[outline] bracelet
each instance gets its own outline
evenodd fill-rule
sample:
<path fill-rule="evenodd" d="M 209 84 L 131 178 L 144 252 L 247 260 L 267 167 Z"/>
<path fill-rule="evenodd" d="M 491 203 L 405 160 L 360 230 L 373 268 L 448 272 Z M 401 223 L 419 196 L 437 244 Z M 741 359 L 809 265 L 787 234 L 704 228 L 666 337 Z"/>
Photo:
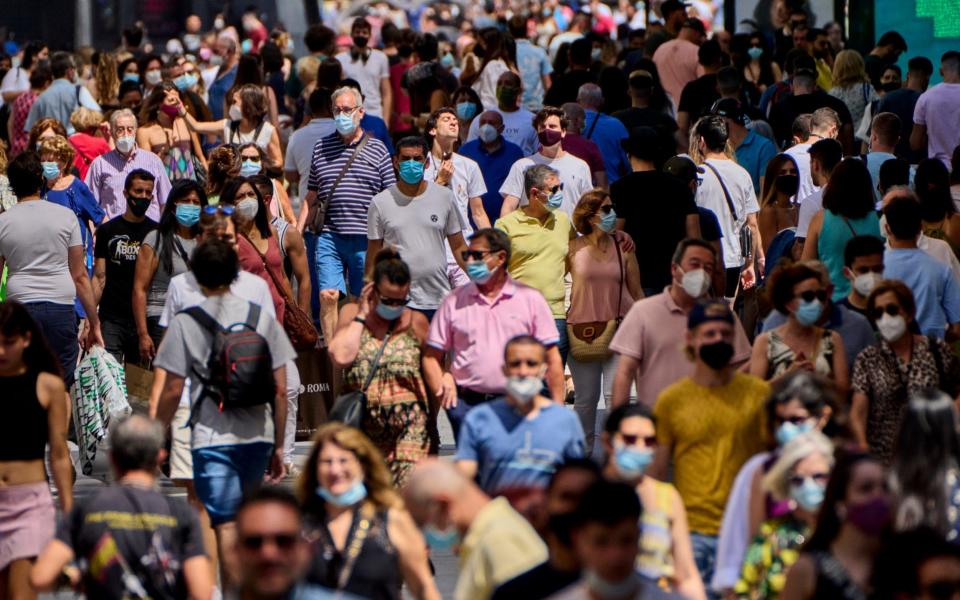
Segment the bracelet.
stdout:
<path fill-rule="evenodd" d="M 353 319 L 354 322 L 362 323 L 361 324 L 365 325 L 365 318 L 362 318 L 358 316 Z"/>

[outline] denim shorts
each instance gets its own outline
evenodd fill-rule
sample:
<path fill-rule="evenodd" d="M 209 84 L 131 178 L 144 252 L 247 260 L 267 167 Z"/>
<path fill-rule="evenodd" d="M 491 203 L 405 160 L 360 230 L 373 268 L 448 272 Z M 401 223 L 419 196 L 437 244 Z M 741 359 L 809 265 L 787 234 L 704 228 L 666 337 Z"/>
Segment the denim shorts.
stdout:
<path fill-rule="evenodd" d="M 246 491 L 262 483 L 265 472 L 269 464 L 274 445 L 267 442 L 254 442 L 246 444 L 208 447 L 193 449 L 193 477 L 196 494 L 206 509 L 214 526 L 233 521 L 238 507 Z"/>
<path fill-rule="evenodd" d="M 53 302 L 25 302 L 24 307 L 36 323 L 54 354 L 57 358 L 63 371 L 63 379 L 68 390 L 73 383 L 79 352 L 78 327 L 78 320 L 72 305 L 51 303 Z"/>
<path fill-rule="evenodd" d="M 316 272 L 317 290 L 336 289 L 358 298 L 363 288 L 364 266 L 368 241 L 365 235 L 340 234 L 325 230 L 317 239 L 315 249 L 314 268 Z"/>

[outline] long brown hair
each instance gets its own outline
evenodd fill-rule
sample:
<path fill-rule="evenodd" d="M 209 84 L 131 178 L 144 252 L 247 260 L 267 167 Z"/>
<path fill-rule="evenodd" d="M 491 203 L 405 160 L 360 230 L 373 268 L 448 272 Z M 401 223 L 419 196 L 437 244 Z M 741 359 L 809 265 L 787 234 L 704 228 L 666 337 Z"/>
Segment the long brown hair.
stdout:
<path fill-rule="evenodd" d="M 794 168 L 799 173 L 797 164 L 794 158 L 788 154 L 784 153 L 779 153 L 768 162 L 764 175 L 764 179 L 761 194 L 761 206 L 768 206 L 772 204 L 776 195 L 776 180 L 784 163 L 789 162 L 793 163 Z"/>

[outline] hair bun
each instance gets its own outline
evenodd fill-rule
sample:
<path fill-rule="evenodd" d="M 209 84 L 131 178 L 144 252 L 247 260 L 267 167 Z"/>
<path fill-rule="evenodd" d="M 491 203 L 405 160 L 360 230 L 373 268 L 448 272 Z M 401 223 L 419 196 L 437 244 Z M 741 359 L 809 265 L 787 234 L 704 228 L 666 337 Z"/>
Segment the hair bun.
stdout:
<path fill-rule="evenodd" d="M 374 265 L 380 264 L 380 263 L 392 260 L 402 260 L 402 257 L 396 249 L 392 247 L 385 247 L 376 254 L 374 261 Z"/>

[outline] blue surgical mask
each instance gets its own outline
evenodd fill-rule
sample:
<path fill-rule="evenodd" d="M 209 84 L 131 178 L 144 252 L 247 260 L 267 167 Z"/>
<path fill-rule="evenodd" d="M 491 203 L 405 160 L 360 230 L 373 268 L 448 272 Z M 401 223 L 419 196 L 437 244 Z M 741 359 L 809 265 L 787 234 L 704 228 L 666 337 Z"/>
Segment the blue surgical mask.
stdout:
<path fill-rule="evenodd" d="M 602 53 L 602 49 L 600 48 L 593 48 L 591 51 L 591 57 L 592 61 L 596 62 L 601 60 Z"/>
<path fill-rule="evenodd" d="M 399 162 L 399 177 L 406 183 L 412 185 L 418 184 L 422 181 L 424 173 L 424 163 L 419 161 L 410 159 Z"/>
<path fill-rule="evenodd" d="M 816 323 L 821 316 L 823 307 L 819 300 L 815 299 L 810 301 L 801 300 L 799 305 L 794 315 L 799 323 L 804 326 L 810 326 Z"/>
<path fill-rule="evenodd" d="M 184 74 L 173 80 L 174 85 L 181 91 L 187 90 L 190 86 L 190 79 L 188 75 Z"/>
<path fill-rule="evenodd" d="M 404 310 L 405 306 L 389 306 L 382 303 L 378 303 L 375 310 L 380 317 L 387 321 L 393 321 L 401 317 Z"/>
<path fill-rule="evenodd" d="M 485 261 L 478 261 L 468 262 L 466 265 L 466 272 L 471 281 L 481 284 L 485 283 L 493 276 L 493 271 L 490 270 Z"/>
<path fill-rule="evenodd" d="M 356 130 L 357 125 L 354 123 L 353 116 L 343 113 L 339 113 L 334 119 L 336 130 L 342 135 L 348 135 L 352 133 Z"/>
<path fill-rule="evenodd" d="M 185 227 L 193 227 L 199 221 L 201 209 L 200 205 L 188 204 L 177 204 L 175 208 L 175 216 L 178 223 Z"/>
<path fill-rule="evenodd" d="M 261 163 L 250 160 L 245 160 L 241 162 L 241 166 L 239 172 L 242 177 L 250 177 L 259 174 L 261 170 Z"/>
<path fill-rule="evenodd" d="M 816 511 L 823 502 L 825 494 L 825 488 L 809 477 L 804 479 L 803 483 L 799 486 L 793 485 L 790 489 L 790 497 L 802 508 L 810 512 Z"/>
<path fill-rule="evenodd" d="M 607 233 L 613 232 L 616 226 L 617 215 L 614 210 L 611 209 L 608 213 L 602 215 L 598 225 L 601 230 Z"/>
<path fill-rule="evenodd" d="M 44 177 L 48 180 L 54 179 L 58 177 L 60 173 L 60 169 L 57 162 L 49 161 L 42 161 L 41 165 Z"/>
<path fill-rule="evenodd" d="M 653 459 L 653 450 L 648 448 L 640 449 L 624 445 L 620 445 L 615 448 L 614 455 L 614 459 L 615 465 L 620 474 L 627 478 L 631 479 L 641 477 Z"/>
<path fill-rule="evenodd" d="M 329 503 L 340 507 L 351 506 L 365 499 L 367 495 L 367 490 L 362 480 L 358 480 L 347 490 L 339 494 L 335 494 L 321 485 L 318 485 L 316 492 L 323 500 Z"/>
<path fill-rule="evenodd" d="M 491 143 L 496 140 L 499 134 L 495 126 L 488 123 L 480 126 L 479 129 L 479 137 L 483 143 Z"/>
<path fill-rule="evenodd" d="M 449 53 L 445 53 L 441 58 L 440 62 L 442 66 L 448 69 L 452 68 L 455 63 L 453 55 Z"/>
<path fill-rule="evenodd" d="M 428 524 L 423 527 L 424 538 L 430 549 L 438 551 L 449 550 L 458 545 L 460 537 L 460 533 L 453 527 L 443 530 L 439 529 L 432 525 Z"/>
<path fill-rule="evenodd" d="M 551 194 L 547 197 L 546 204 L 547 209 L 552 212 L 561 207 L 563 200 L 563 195 L 562 190 L 557 190 L 555 193 Z"/>
<path fill-rule="evenodd" d="M 458 117 L 462 120 L 468 120 L 474 117 L 477 112 L 477 105 L 470 101 L 463 102 L 457 103 L 456 110 Z"/>
<path fill-rule="evenodd" d="M 140 78 L 138 73 L 124 73 L 123 77 L 123 81 L 131 81 L 139 84 Z"/>
<path fill-rule="evenodd" d="M 788 421 L 784 422 L 776 431 L 776 441 L 781 448 L 799 435 L 813 430 L 815 425 L 813 422 L 808 420 L 798 425 Z"/>

